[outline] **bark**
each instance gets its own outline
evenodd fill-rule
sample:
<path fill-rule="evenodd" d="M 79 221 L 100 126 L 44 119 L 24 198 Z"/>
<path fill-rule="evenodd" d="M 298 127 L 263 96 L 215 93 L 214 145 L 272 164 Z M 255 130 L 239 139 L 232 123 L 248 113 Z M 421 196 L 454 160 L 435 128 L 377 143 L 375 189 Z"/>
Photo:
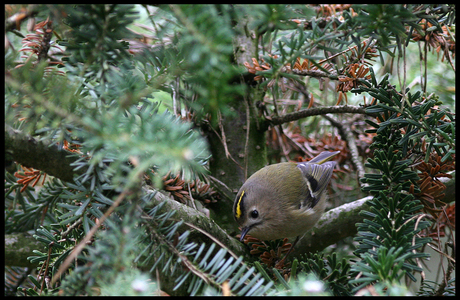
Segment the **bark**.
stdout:
<path fill-rule="evenodd" d="M 33 268 L 39 265 L 30 263 L 27 257 L 35 255 L 32 251 L 37 250 L 43 251 L 45 245 L 34 238 L 31 234 L 27 233 L 16 233 L 12 234 L 5 234 L 5 254 L 5 266 L 11 266 L 26 267 Z"/>
<path fill-rule="evenodd" d="M 373 198 L 370 196 L 340 206 L 330 210 L 325 213 L 318 222 L 313 229 L 303 236 L 299 241 L 292 253 L 293 256 L 297 256 L 301 254 L 312 253 L 323 250 L 330 245 L 336 243 L 346 237 L 355 235 L 357 231 L 356 223 L 363 222 L 363 216 L 359 215 L 359 211 L 368 209 L 367 201 Z"/>
<path fill-rule="evenodd" d="M 244 96 L 237 96 L 230 102 L 229 106 L 231 113 L 221 117 L 218 125 L 213 128 L 208 128 L 208 139 L 212 155 L 210 162 L 210 170 L 213 177 L 228 187 L 228 196 L 210 207 L 212 212 L 211 217 L 221 226 L 231 232 L 239 230 L 233 218 L 232 210 L 234 198 L 238 190 L 249 176 L 267 164 L 266 133 L 266 127 L 259 118 L 255 103 L 262 100 L 264 95 L 257 87 L 251 87 L 252 80 L 249 75 L 247 80 L 242 73 L 235 81 L 247 86 Z M 244 34 L 243 25 L 239 24 L 237 30 L 242 33 L 234 39 L 234 63 L 241 67 L 245 61 L 249 61 L 254 56 L 255 42 L 251 37 Z"/>
<path fill-rule="evenodd" d="M 44 141 L 40 141 L 33 137 L 16 130 L 5 124 L 5 161 L 8 162 L 15 161 L 26 167 L 37 169 L 67 182 L 73 182 L 73 178 L 74 174 L 83 174 L 86 169 L 82 168 L 77 171 L 74 171 L 71 165 L 79 158 L 74 156 L 70 156 L 72 153 L 59 149 L 57 145 Z"/>

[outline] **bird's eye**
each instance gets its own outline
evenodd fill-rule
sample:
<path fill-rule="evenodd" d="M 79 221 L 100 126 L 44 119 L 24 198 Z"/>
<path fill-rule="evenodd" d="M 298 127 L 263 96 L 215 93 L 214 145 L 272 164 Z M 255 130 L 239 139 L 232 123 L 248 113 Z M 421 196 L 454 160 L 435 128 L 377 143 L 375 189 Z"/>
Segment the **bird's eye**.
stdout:
<path fill-rule="evenodd" d="M 260 215 L 259 214 L 257 210 L 253 210 L 250 214 L 251 217 L 255 219 L 256 218 Z"/>

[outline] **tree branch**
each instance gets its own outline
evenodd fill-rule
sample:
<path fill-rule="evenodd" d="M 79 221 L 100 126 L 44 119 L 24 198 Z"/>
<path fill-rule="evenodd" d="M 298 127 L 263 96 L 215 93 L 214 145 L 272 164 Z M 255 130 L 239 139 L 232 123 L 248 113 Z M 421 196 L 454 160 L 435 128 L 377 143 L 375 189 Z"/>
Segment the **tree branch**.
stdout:
<path fill-rule="evenodd" d="M 301 254 L 310 253 L 323 250 L 328 246 L 336 243 L 346 237 L 355 235 L 357 232 L 356 223 L 363 221 L 364 217 L 358 214 L 360 211 L 368 208 L 367 201 L 373 198 L 370 196 L 337 207 L 326 212 L 311 231 L 306 234 L 299 241 L 292 253 L 293 256 L 297 256 Z"/>
<path fill-rule="evenodd" d="M 337 207 L 326 212 L 311 231 L 304 235 L 304 237 L 300 239 L 292 253 L 293 256 L 297 256 L 301 254 L 309 253 L 323 250 L 330 245 L 334 244 L 346 237 L 355 235 L 357 231 L 356 223 L 363 222 L 364 217 L 358 214 L 362 210 L 367 210 L 368 206 L 367 201 L 373 198 L 369 196 Z M 443 201 L 447 203 L 453 202 L 455 198 L 455 173 L 451 173 L 454 178 L 439 178 L 446 185 L 445 194 Z"/>
<path fill-rule="evenodd" d="M 24 134 L 5 124 L 5 144 L 6 156 L 26 166 L 36 168 L 65 181 L 72 181 L 74 172 L 70 165 L 77 158 L 69 156 L 68 152 L 58 149 L 57 145 L 49 144 Z M 321 250 L 328 246 L 337 242 L 345 237 L 354 235 L 357 231 L 355 224 L 363 219 L 358 212 L 366 208 L 366 202 L 371 197 L 367 197 L 341 206 L 326 212 L 311 232 L 306 234 L 299 242 L 293 253 L 293 255 Z M 165 202 L 161 211 L 165 212 L 173 209 L 177 211 L 176 217 L 194 225 L 209 233 L 223 243 L 230 250 L 238 255 L 247 255 L 248 251 L 243 245 L 221 228 L 211 219 L 194 209 L 172 200 L 157 191 L 152 201 L 153 206 Z M 10 265 L 27 266 L 27 257 L 33 254 L 30 247 L 19 247 L 13 243 L 6 243 L 5 250 L 6 258 Z M 451 202 L 455 197 L 455 176 L 451 179 L 441 179 L 446 186 L 445 195 L 445 202 Z M 190 229 L 190 227 L 184 224 L 182 230 Z M 148 189 L 146 192 L 155 192 Z"/>
<path fill-rule="evenodd" d="M 68 152 L 64 150 L 60 150 L 57 145 L 38 140 L 29 135 L 23 133 L 10 127 L 9 125 L 5 124 L 5 160 L 15 161 L 27 167 L 34 168 L 67 182 L 73 182 L 73 176 L 76 174 L 82 174 L 86 171 L 84 168 L 74 171 L 71 164 L 77 160 L 77 157 L 73 156 Z"/>
<path fill-rule="evenodd" d="M 248 255 L 248 251 L 245 248 L 244 244 L 240 243 L 237 239 L 231 236 L 216 223 L 213 219 L 209 218 L 199 211 L 176 201 L 172 200 L 160 192 L 154 190 L 148 189 L 144 187 L 144 192 L 156 194 L 152 197 L 151 205 L 154 207 L 164 202 L 164 204 L 158 213 L 165 213 L 172 210 L 176 210 L 176 213 L 173 218 L 184 221 L 184 225 L 178 228 L 179 232 L 192 229 L 185 223 L 190 223 L 208 233 L 225 245 L 229 250 L 239 256 L 244 256 Z"/>
<path fill-rule="evenodd" d="M 303 76 L 306 76 L 318 78 L 328 78 L 332 80 L 337 80 L 338 78 L 337 72 L 329 73 L 319 70 L 307 70 L 291 69 L 293 70 L 288 70 L 295 74 Z"/>
<path fill-rule="evenodd" d="M 327 107 L 321 107 L 306 109 L 295 112 L 289 113 L 279 117 L 272 117 L 271 120 L 266 119 L 272 125 L 277 125 L 294 121 L 311 116 L 320 115 L 324 115 L 330 113 L 346 113 L 363 114 L 370 115 L 366 112 L 364 107 L 354 106 L 331 106 Z"/>
<path fill-rule="evenodd" d="M 38 266 L 38 263 L 34 264 L 30 263 L 27 257 L 34 255 L 33 250 L 43 250 L 44 244 L 36 240 L 31 234 L 27 233 L 13 233 L 11 234 L 6 234 L 5 239 L 4 258 L 5 266 L 13 266 L 33 268 Z"/>

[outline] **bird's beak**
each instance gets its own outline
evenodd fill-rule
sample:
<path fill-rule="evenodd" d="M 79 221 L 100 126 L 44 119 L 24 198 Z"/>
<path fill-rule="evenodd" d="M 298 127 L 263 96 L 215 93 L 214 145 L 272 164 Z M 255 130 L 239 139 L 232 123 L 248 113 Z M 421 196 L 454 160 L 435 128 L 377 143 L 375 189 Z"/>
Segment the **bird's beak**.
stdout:
<path fill-rule="evenodd" d="M 240 241 L 243 241 L 244 238 L 251 228 L 250 226 L 246 227 L 243 227 L 241 233 Z"/>

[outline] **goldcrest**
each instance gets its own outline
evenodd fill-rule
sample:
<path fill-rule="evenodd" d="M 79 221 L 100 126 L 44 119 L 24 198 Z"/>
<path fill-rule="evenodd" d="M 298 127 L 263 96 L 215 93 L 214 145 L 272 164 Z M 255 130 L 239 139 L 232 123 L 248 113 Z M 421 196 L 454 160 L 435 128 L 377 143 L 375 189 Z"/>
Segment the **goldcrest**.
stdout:
<path fill-rule="evenodd" d="M 250 176 L 240 189 L 236 197 L 233 209 L 235 219 L 242 228 L 240 242 L 248 234 L 261 240 L 271 240 L 284 238 L 297 237 L 295 244 L 299 237 L 312 228 L 321 217 L 325 209 L 327 194 L 326 189 L 331 178 L 336 161 L 328 161 L 341 151 L 331 152 L 324 151 L 310 161 L 301 163 L 287 162 L 266 166 Z"/>

